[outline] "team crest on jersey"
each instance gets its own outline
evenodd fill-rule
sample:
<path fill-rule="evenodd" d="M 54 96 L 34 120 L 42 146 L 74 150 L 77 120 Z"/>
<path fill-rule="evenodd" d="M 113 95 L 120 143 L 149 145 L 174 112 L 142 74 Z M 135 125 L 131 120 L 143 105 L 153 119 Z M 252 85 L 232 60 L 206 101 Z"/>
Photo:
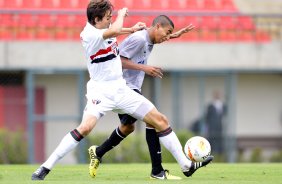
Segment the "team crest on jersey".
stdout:
<path fill-rule="evenodd" d="M 99 105 L 97 104 L 101 103 L 101 100 L 96 100 L 92 99 L 92 103 L 95 105 Z"/>
<path fill-rule="evenodd" d="M 154 45 L 152 44 L 148 44 L 148 50 L 151 52 L 153 48 Z"/>
<path fill-rule="evenodd" d="M 120 55 L 119 54 L 119 50 L 117 42 L 115 42 L 115 43 L 111 45 L 111 49 L 116 56 Z"/>

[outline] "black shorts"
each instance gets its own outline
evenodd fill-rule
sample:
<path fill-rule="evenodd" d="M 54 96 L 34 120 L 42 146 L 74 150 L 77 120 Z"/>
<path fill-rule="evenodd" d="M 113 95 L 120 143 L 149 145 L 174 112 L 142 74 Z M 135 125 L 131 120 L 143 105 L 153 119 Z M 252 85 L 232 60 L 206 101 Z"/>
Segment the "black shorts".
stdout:
<path fill-rule="evenodd" d="M 118 114 L 121 124 L 125 125 L 130 124 L 132 124 L 136 122 L 137 120 L 137 119 L 127 114 Z M 133 89 L 134 91 L 142 95 L 142 94 L 139 90 L 135 89 Z"/>

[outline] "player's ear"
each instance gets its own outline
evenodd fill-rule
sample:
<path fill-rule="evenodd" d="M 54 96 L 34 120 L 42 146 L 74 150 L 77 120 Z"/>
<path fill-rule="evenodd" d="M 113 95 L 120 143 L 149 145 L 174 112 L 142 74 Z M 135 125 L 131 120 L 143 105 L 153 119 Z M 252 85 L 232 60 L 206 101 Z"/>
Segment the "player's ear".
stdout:
<path fill-rule="evenodd" d="M 98 17 L 94 17 L 96 18 L 93 20 L 94 25 L 96 25 L 97 22 L 99 22 L 99 18 Z"/>
<path fill-rule="evenodd" d="M 156 26 L 158 30 L 161 26 L 160 23 L 157 23 Z"/>

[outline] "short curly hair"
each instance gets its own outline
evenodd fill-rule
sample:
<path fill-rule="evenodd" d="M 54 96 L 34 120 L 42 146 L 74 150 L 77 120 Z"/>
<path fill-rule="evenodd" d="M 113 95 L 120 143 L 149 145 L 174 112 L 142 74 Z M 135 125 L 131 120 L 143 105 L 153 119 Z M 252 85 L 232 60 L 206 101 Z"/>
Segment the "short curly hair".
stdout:
<path fill-rule="evenodd" d="M 109 0 L 91 0 L 88 5 L 87 8 L 87 16 L 88 22 L 94 25 L 95 25 L 95 18 L 98 18 L 98 20 L 102 20 L 102 19 L 105 15 L 107 11 L 111 11 L 112 12 L 114 8 L 113 7 L 113 6 Z"/>

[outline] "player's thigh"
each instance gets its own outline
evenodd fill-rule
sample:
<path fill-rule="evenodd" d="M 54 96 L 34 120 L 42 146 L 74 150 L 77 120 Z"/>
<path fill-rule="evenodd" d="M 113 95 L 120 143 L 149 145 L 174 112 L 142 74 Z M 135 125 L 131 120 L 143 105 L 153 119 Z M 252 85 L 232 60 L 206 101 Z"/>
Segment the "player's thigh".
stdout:
<path fill-rule="evenodd" d="M 98 120 L 106 114 L 106 112 L 111 111 L 116 107 L 116 102 L 113 100 L 109 98 L 108 98 L 106 94 L 101 92 L 99 93 L 96 92 L 96 93 L 89 94 L 88 92 L 87 97 L 87 102 L 86 106 L 84 110 L 84 114 L 92 115 L 96 117 Z"/>
<path fill-rule="evenodd" d="M 123 114 L 128 114 L 136 119 L 143 120 L 146 114 L 154 108 L 155 108 L 153 104 L 150 101 L 140 94 L 137 93 L 129 88 L 124 90 L 123 96 L 119 102 L 118 105 L 118 109 L 117 107 L 116 112 Z"/>

